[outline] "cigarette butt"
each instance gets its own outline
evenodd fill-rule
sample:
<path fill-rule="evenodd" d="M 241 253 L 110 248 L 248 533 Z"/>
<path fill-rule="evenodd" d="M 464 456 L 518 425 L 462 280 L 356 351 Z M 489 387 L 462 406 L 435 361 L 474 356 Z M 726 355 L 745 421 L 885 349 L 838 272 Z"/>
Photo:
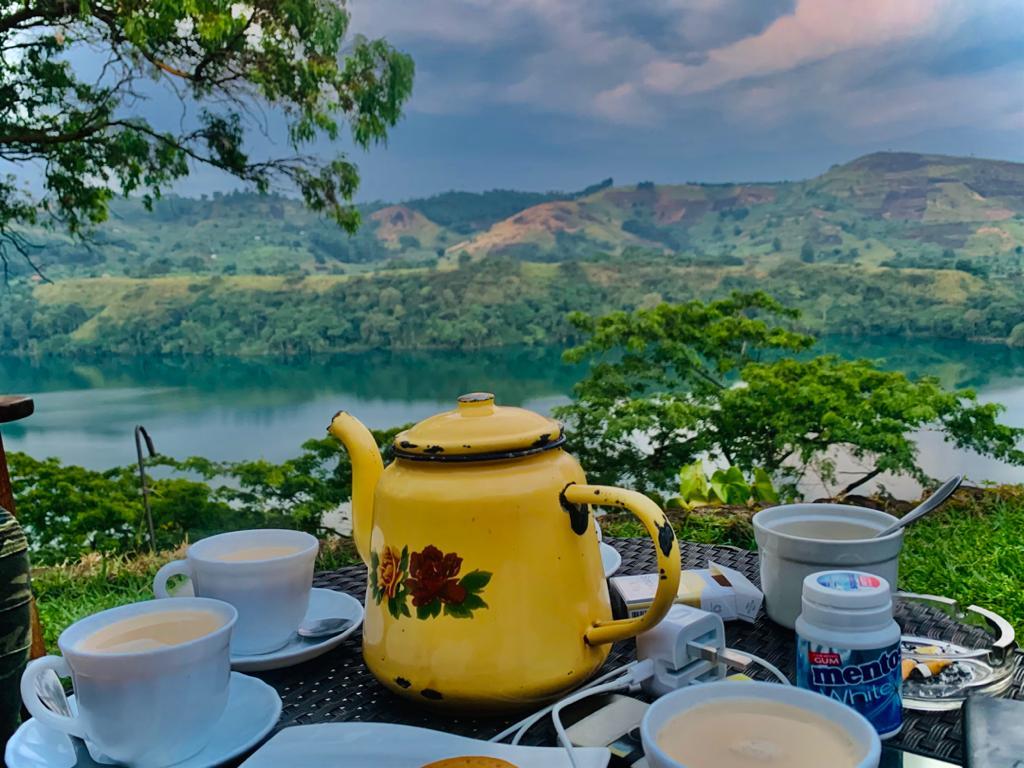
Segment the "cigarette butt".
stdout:
<path fill-rule="evenodd" d="M 921 667 L 926 667 L 929 672 L 929 677 L 937 674 L 947 667 L 951 665 L 953 661 L 947 660 L 937 660 L 935 661 L 923 662 L 918 664 L 919 672 Z"/>
<path fill-rule="evenodd" d="M 901 661 L 901 668 L 902 678 L 904 681 L 908 679 L 916 664 L 917 663 L 913 660 L 906 659 Z"/>

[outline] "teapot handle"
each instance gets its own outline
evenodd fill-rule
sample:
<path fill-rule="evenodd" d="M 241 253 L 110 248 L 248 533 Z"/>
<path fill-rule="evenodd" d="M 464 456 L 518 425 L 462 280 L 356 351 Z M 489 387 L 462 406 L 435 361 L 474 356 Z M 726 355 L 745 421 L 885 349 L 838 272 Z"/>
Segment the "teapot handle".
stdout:
<path fill-rule="evenodd" d="M 626 619 L 595 622 L 586 632 L 585 639 L 591 646 L 615 642 L 632 637 L 657 625 L 668 612 L 676 599 L 680 578 L 681 561 L 678 543 L 671 525 L 660 508 L 646 496 L 637 492 L 609 486 L 571 484 L 562 493 L 563 501 L 573 505 L 596 505 L 617 507 L 631 512 L 643 523 L 654 543 L 660 577 L 655 595 L 650 606 L 642 616 Z"/>

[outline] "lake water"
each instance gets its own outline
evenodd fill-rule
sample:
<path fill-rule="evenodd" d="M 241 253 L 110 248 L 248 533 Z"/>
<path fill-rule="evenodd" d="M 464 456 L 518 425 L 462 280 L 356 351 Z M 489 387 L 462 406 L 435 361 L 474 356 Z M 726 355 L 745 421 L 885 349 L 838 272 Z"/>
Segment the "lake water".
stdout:
<path fill-rule="evenodd" d="M 37 412 L 25 421 L 3 425 L 6 448 L 100 469 L 134 462 L 133 427 L 142 423 L 150 433 L 158 451 L 180 458 L 196 454 L 219 460 L 265 458 L 276 462 L 297 454 L 303 440 L 322 435 L 334 412 L 347 409 L 374 429 L 411 422 L 452 406 L 458 393 L 477 390 L 495 391 L 500 402 L 545 412 L 565 400 L 582 369 L 562 365 L 558 349 L 502 349 L 470 353 L 445 352 L 371 353 L 308 359 L 236 358 L 174 360 L 122 358 L 88 362 L 62 359 L 31 360 L 0 357 L 0 392 L 33 395 Z M 984 401 L 999 401 L 1007 407 L 1004 422 L 1024 427 L 1024 352 L 1003 347 L 931 340 L 883 339 L 854 340 L 833 337 L 823 340 L 818 349 L 848 357 L 865 357 L 914 376 L 935 375 L 948 387 L 973 387 Z M 935 477 L 963 470 L 973 479 L 1024 483 L 1024 470 L 958 451 L 927 433 L 919 439 L 922 466 Z"/>

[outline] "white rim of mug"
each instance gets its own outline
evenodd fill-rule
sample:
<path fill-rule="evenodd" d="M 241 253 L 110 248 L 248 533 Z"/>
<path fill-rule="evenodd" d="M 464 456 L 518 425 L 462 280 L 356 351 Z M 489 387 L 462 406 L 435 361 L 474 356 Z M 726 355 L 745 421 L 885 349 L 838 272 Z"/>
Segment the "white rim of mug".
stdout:
<path fill-rule="evenodd" d="M 137 658 L 152 656 L 162 656 L 192 647 L 222 633 L 229 633 L 238 620 L 238 613 L 234 606 L 224 601 L 206 597 L 182 597 L 172 601 L 150 600 L 133 603 L 106 609 L 82 618 L 61 632 L 57 642 L 62 654 L 67 658 L 69 650 L 73 656 L 92 660 L 122 658 L 126 657 Z M 106 614 L 117 613 L 128 613 L 125 619 L 150 613 L 168 613 L 186 611 L 190 608 L 184 603 L 204 605 L 222 609 L 226 607 L 228 611 L 228 619 L 214 630 L 197 638 L 165 647 L 145 650 L 104 653 L 80 649 L 77 644 L 67 644 L 64 639 L 65 635 L 80 624 Z M 131 613 L 131 608 L 167 603 L 156 608 L 138 613 Z M 86 637 L 119 620 L 119 619 L 99 626 L 91 632 Z"/>
<path fill-rule="evenodd" d="M 795 686 L 784 686 L 777 683 L 741 682 L 722 680 L 693 687 L 729 685 L 728 694 L 712 696 L 704 701 L 697 701 L 679 709 L 674 713 L 677 715 L 693 711 L 699 707 L 732 699 L 743 700 L 751 700 L 779 703 L 813 714 L 835 724 L 854 740 L 855 735 L 844 725 L 815 710 L 811 707 L 780 700 L 769 695 L 761 686 L 771 686 L 787 691 L 787 695 L 792 692 L 800 699 L 806 694 L 811 694 L 809 700 L 827 707 L 832 707 L 835 712 L 838 707 L 860 719 L 868 732 L 875 733 L 874 728 L 868 720 L 859 712 L 827 697 Z M 657 742 L 658 733 L 653 733 L 649 723 L 649 716 L 657 704 L 669 698 L 671 693 L 658 699 L 648 709 L 641 722 L 641 734 L 647 734 L 651 749 L 659 760 L 670 765 L 680 763 L 665 752 Z M 881 739 L 872 739 L 867 751 L 859 757 L 860 763 L 881 760 Z M 827 703 L 819 702 L 818 698 L 828 699 Z M 690 691 L 689 686 L 676 691 Z"/>
<path fill-rule="evenodd" d="M 319 541 L 309 533 L 292 529 L 246 529 L 246 530 L 226 532 L 207 537 L 191 544 L 186 551 L 186 558 L 217 568 L 230 568 L 242 565 L 251 565 L 259 563 L 274 564 L 286 563 L 292 560 L 297 560 L 308 556 L 312 552 L 317 553 L 319 549 Z M 264 533 L 271 534 L 283 534 L 294 536 L 305 537 L 307 541 L 305 547 L 296 552 L 276 557 L 247 560 L 233 560 L 229 561 L 204 557 L 195 552 L 195 547 L 218 539 L 227 538 L 241 534 Z"/>
<path fill-rule="evenodd" d="M 773 525 L 794 521 L 782 519 L 769 524 L 758 522 L 757 518 L 761 513 L 791 507 L 811 507 L 828 508 L 838 513 L 837 506 L 847 510 L 856 510 L 887 515 L 892 518 L 892 523 L 896 522 L 900 519 L 881 510 L 875 510 L 870 508 L 851 505 L 827 504 L 806 503 L 804 504 L 780 505 L 767 508 L 759 512 L 752 517 L 752 523 L 755 529 L 759 527 L 764 531 L 783 539 L 796 542 L 809 542 L 828 546 L 835 545 L 865 544 L 871 542 L 886 542 L 891 541 L 903 535 L 902 528 L 883 537 L 870 537 L 858 539 L 825 539 L 797 536 L 777 530 Z M 811 512 L 807 516 L 812 518 L 815 513 Z"/>

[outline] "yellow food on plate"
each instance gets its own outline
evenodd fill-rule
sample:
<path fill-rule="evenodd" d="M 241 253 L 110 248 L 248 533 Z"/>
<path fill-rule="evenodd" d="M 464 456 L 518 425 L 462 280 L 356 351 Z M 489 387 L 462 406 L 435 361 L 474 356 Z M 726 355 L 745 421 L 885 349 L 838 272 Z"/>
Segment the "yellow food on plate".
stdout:
<path fill-rule="evenodd" d="M 499 758 L 480 756 L 465 756 L 448 758 L 432 762 L 421 767 L 423 768 L 518 768 L 514 764 Z"/>

